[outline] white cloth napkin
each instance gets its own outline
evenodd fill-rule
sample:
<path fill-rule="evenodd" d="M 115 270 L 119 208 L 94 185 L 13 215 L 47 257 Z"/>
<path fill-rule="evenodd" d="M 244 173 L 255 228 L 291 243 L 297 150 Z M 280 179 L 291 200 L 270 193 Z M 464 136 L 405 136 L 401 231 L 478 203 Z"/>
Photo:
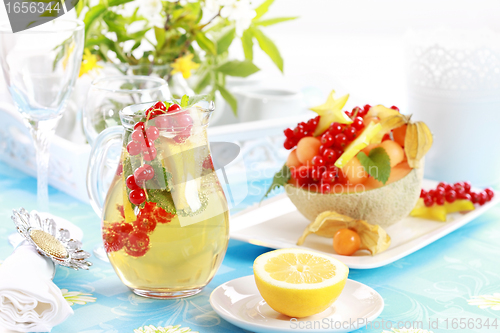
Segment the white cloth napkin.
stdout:
<path fill-rule="evenodd" d="M 36 250 L 26 242 L 16 244 L 15 237 L 9 240 L 18 247 L 0 266 L 0 333 L 13 332 L 50 332 L 53 327 L 61 323 L 74 313 L 63 296 L 61 291 L 52 281 L 55 271 L 55 267 L 52 261 L 38 254 Z M 47 214 L 40 214 L 41 218 L 53 217 L 59 229 L 64 228 L 69 230 L 72 238 L 81 240 L 83 234 L 81 230 L 70 222 L 61 218 Z"/>
<path fill-rule="evenodd" d="M 61 290 L 51 281 L 55 271 L 54 265 L 50 260 L 40 256 L 30 244 L 23 244 L 15 250 L 13 254 L 7 258 L 0 267 L 0 327 L 19 332 L 49 332 L 55 326 L 63 322 L 68 316 L 72 315 L 73 311 L 63 296 Z"/>

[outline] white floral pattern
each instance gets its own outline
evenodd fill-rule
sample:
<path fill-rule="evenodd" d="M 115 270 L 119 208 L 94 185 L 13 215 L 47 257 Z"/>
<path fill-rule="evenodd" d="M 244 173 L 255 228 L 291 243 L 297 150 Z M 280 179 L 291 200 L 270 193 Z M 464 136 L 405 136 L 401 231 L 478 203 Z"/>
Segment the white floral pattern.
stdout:
<path fill-rule="evenodd" d="M 474 296 L 472 299 L 468 300 L 468 304 L 471 305 L 475 305 L 479 307 L 481 309 L 485 309 L 490 308 L 493 310 L 500 310 L 500 293 L 495 293 L 492 295 L 488 295 Z"/>
<path fill-rule="evenodd" d="M 180 327 L 181 325 L 162 327 L 156 327 L 152 325 L 148 325 L 150 326 L 144 326 L 134 330 L 134 333 L 189 333 L 199 333 L 193 331 L 188 327 L 182 328 L 184 327 Z"/>
<path fill-rule="evenodd" d="M 68 289 L 61 289 L 63 296 L 71 307 L 75 304 L 82 305 L 88 304 L 86 303 L 90 302 L 96 302 L 96 298 L 91 296 L 93 295 L 92 294 L 77 292 L 69 292 Z"/>

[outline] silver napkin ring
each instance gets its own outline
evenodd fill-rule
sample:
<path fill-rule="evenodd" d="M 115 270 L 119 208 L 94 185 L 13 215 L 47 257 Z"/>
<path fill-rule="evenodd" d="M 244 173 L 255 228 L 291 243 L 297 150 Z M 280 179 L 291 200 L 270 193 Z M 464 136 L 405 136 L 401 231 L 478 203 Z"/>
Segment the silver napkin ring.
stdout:
<path fill-rule="evenodd" d="M 50 259 L 56 264 L 72 268 L 76 270 L 81 269 L 88 270 L 92 263 L 87 261 L 91 254 L 81 249 L 82 243 L 77 240 L 70 239 L 70 232 L 66 229 L 58 228 L 56 223 L 52 218 L 41 219 L 37 212 L 29 213 L 22 207 L 18 211 L 14 209 L 11 217 L 15 224 L 19 234 L 25 238 L 27 242 L 34 246 L 38 253 Z"/>

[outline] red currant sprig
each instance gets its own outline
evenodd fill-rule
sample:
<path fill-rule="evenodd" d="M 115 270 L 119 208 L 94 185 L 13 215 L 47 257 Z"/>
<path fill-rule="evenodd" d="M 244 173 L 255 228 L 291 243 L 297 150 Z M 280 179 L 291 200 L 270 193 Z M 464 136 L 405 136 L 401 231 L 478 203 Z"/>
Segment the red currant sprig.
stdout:
<path fill-rule="evenodd" d="M 313 118 L 306 122 L 302 122 L 297 125 L 293 130 L 290 128 L 285 129 L 284 132 L 286 138 L 284 142 L 284 148 L 288 150 L 292 149 L 297 145 L 298 141 L 304 137 L 312 136 L 318 125 L 321 116 L 316 116 L 318 117 Z"/>
<path fill-rule="evenodd" d="M 488 188 L 480 192 L 476 192 L 472 191 L 470 182 L 459 182 L 452 184 L 448 184 L 444 182 L 440 182 L 435 189 L 427 191 L 423 189 L 421 191 L 420 198 L 423 198 L 426 207 L 431 207 L 435 203 L 438 205 L 444 205 L 445 202 L 452 203 L 458 199 L 471 201 L 474 204 L 478 204 L 481 206 L 492 200 L 494 196 L 494 192 L 492 189 Z"/>

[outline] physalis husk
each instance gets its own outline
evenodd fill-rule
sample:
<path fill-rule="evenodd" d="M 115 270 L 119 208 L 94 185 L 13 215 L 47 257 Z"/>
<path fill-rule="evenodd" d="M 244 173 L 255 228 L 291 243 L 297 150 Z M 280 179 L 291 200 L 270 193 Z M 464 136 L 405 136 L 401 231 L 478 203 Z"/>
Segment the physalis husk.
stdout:
<path fill-rule="evenodd" d="M 313 233 L 319 236 L 330 238 L 333 238 L 336 232 L 341 229 L 351 229 L 356 231 L 360 238 L 360 249 L 366 249 L 373 255 L 385 251 L 390 245 L 391 239 L 384 229 L 377 225 L 370 224 L 363 220 L 357 220 L 345 215 L 343 215 L 333 211 L 325 211 L 317 216 L 313 222 L 308 225 L 303 234 L 299 239 L 297 243 L 299 246 L 303 244 L 307 236 Z"/>

